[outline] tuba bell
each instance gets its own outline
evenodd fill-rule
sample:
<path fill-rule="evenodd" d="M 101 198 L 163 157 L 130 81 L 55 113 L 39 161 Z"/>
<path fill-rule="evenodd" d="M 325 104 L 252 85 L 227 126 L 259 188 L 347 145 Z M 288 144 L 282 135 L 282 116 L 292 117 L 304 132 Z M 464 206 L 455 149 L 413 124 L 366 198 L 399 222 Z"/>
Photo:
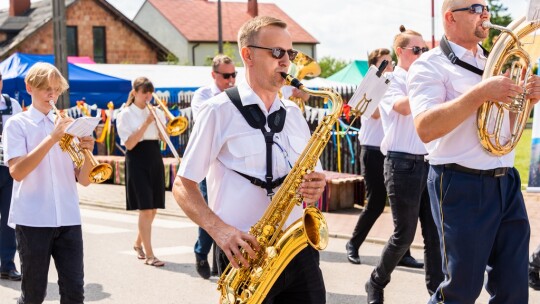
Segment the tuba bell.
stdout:
<path fill-rule="evenodd" d="M 512 102 L 508 104 L 492 100 L 485 101 L 477 111 L 477 122 L 478 134 L 482 147 L 488 152 L 496 156 L 500 156 L 510 153 L 516 146 L 526 125 L 531 109 L 530 100 L 526 98 L 526 89 L 527 79 L 532 73 L 532 67 L 531 59 L 523 44 L 520 40 L 537 30 L 540 26 L 540 20 L 528 21 L 524 17 L 513 22 L 507 27 L 494 25 L 487 21 L 483 22 L 483 27 L 496 29 L 502 31 L 487 60 L 483 75 L 483 79 L 502 74 L 507 74 L 517 84 L 521 84 L 523 91 L 514 97 Z M 505 116 L 510 114 L 514 116 L 511 120 L 509 136 L 501 136 Z"/>
<path fill-rule="evenodd" d="M 290 75 L 300 81 L 307 77 L 316 77 L 320 75 L 321 71 L 319 64 L 312 58 L 304 53 L 300 52 L 299 51 L 292 63 L 295 63 L 294 70 L 292 64 L 291 67 Z M 298 105 L 302 112 L 304 112 L 304 103 L 302 99 L 298 97 L 290 97 L 289 99 L 294 102 Z"/>

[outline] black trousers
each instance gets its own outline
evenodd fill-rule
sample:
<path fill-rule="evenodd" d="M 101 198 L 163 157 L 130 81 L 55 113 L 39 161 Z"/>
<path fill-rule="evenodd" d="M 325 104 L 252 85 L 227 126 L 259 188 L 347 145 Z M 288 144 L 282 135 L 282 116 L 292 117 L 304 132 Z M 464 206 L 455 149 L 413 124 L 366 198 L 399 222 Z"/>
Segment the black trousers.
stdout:
<path fill-rule="evenodd" d="M 387 199 L 387 192 L 384 179 L 384 163 L 385 157 L 381 152 L 379 147 L 367 146 L 363 145 L 361 148 L 360 158 L 361 166 L 361 174 L 364 179 L 367 203 L 358 219 L 349 242 L 358 251 L 376 221 L 380 216 L 384 210 Z M 410 256 L 410 250 L 407 251 L 404 256 Z"/>
<path fill-rule="evenodd" d="M 326 291 L 321 270 L 319 266 L 319 252 L 309 246 L 298 253 L 287 266 L 276 281 L 262 304 L 295 304 L 299 303 L 306 304 L 321 304 L 326 303 Z M 229 262 L 225 254 L 220 248 L 216 246 L 216 253 L 218 261 L 218 275 L 222 274 Z"/>
<path fill-rule="evenodd" d="M 49 268 L 51 256 L 53 257 L 58 274 L 58 281 L 61 304 L 78 304 L 84 302 L 83 242 L 81 226 L 67 226 L 54 228 L 44 227 L 32 227 L 17 225 L 15 229 L 21 265 L 22 278 L 21 287 L 21 295 L 17 304 L 35 304 L 42 303 L 46 295 Z"/>

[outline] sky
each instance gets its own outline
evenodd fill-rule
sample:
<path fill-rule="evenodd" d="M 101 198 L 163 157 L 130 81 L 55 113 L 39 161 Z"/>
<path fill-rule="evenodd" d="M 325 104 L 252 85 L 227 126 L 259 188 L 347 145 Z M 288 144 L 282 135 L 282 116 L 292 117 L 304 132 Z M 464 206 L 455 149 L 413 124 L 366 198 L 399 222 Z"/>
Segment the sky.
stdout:
<path fill-rule="evenodd" d="M 317 0 L 259 0 L 258 3 L 274 3 L 298 23 L 320 42 L 317 47 L 317 57 L 330 56 L 343 60 L 366 59 L 369 52 L 374 49 L 382 47 L 391 48 L 394 36 L 399 32 L 399 26 L 403 25 L 408 29 L 414 30 L 422 34 L 425 40 L 431 41 L 434 34 L 435 40 L 439 40 L 443 33 L 440 11 L 442 0 L 434 0 L 435 4 L 434 18 L 432 18 L 431 0 Z M 527 14 L 529 0 L 503 0 L 499 2 L 508 8 L 508 12 L 514 20 Z M 134 17 L 144 0 L 106 0 L 130 18 Z M 0 0 L 0 8 L 5 8 L 9 6 L 9 0 Z M 236 0 L 236 2 L 248 2 L 244 0 Z"/>

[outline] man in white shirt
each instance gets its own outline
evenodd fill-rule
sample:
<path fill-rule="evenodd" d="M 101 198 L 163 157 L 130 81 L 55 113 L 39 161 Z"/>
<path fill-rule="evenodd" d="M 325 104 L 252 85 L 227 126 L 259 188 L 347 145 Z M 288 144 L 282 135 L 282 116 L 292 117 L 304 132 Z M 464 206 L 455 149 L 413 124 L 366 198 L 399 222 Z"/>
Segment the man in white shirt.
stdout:
<path fill-rule="evenodd" d="M 227 95 L 237 90 L 233 89 L 208 100 L 198 116 L 174 184 L 173 193 L 177 202 L 187 215 L 211 235 L 219 247 L 218 268 L 220 274 L 229 262 L 235 268 L 248 265 L 247 255 L 253 260 L 261 247 L 256 238 L 247 231 L 260 219 L 270 204 L 272 193 L 277 189 L 272 187 L 290 171 L 291 165 L 298 159 L 310 138 L 309 128 L 298 107 L 288 100 L 280 100 L 277 93 L 284 83 L 281 73 L 286 72 L 290 62 L 298 52 L 292 49 L 292 40 L 284 22 L 272 17 L 260 16 L 247 21 L 241 28 L 238 36 L 240 52 L 246 69 L 246 81 L 239 84 L 237 88 L 241 104 L 238 108 Z M 318 251 L 309 246 L 299 252 L 286 267 L 266 296 L 266 300 L 272 303 L 325 303 L 326 292 L 320 268 Z M 312 204 L 319 199 L 326 184 L 324 174 L 317 172 L 306 173 L 298 191 L 306 203 Z M 274 125 L 280 124 L 283 128 L 276 132 L 268 132 L 272 138 L 267 142 L 260 129 L 252 128 L 239 110 L 248 108 L 252 111 L 259 111 L 264 117 L 266 130 L 273 130 Z M 302 206 L 294 206 L 284 225 L 288 226 L 302 216 Z M 208 184 L 208 207 L 196 184 L 206 177 Z M 255 179 L 266 182 L 260 186 L 250 183 Z M 267 164 L 267 152 L 271 161 Z M 241 249 L 247 254 L 242 256 Z M 270 151 L 264 148 L 270 146 Z"/>
<path fill-rule="evenodd" d="M 38 62 L 30 68 L 25 78 L 26 89 L 32 97 L 32 104 L 28 110 L 9 119 L 4 129 L 3 139 L 5 152 L 5 159 L 14 180 L 13 193 L 8 224 L 15 228 L 22 273 L 21 294 L 17 303 L 43 303 L 46 294 L 50 261 L 52 256 L 57 269 L 60 298 L 60 303 L 84 303 L 84 293 L 83 245 L 79 204 L 76 182 L 84 186 L 90 185 L 89 173 L 93 167 L 87 158 L 80 169 L 76 168 L 68 153 L 62 151 L 58 143 L 65 134 L 65 130 L 73 119 L 66 117 L 60 118 L 54 116 L 49 101 L 55 101 L 68 87 L 67 82 L 56 68 L 49 63 Z M 81 148 L 92 150 L 94 145 L 94 139 L 90 136 L 81 138 L 79 144 Z"/>
<path fill-rule="evenodd" d="M 14 261 L 16 250 L 16 245 L 15 230 L 8 226 L 8 219 L 12 193 L 13 183 L 13 179 L 9 173 L 9 169 L 4 163 L 2 147 L 0 142 L 0 278 L 15 281 L 21 281 L 21 275 L 17 270 Z M 17 100 L 11 98 L 5 93 L 0 96 L 0 135 L 7 120 L 16 114 L 23 111 Z M 2 75 L 0 75 L 0 93 L 3 85 Z"/>
<path fill-rule="evenodd" d="M 507 103 L 524 90 L 510 79 L 502 75 L 481 80 L 487 57 L 479 43 L 488 36 L 488 30 L 481 25 L 485 21 L 489 21 L 490 15 L 485 0 L 470 0 L 458 1 L 444 0 L 442 7 L 442 16 L 445 33 L 440 46 L 425 54 L 413 63 L 408 74 L 408 88 L 410 103 L 416 129 L 429 154 L 430 170 L 428 176 L 428 188 L 434 220 L 440 237 L 445 279 L 431 298 L 430 303 L 474 303 L 481 291 L 487 269 L 486 289 L 491 296 L 489 303 L 528 303 L 528 249 L 530 233 L 529 223 L 521 191 L 521 183 L 518 171 L 514 167 L 514 151 L 502 156 L 495 156 L 483 149 L 477 136 L 477 110 L 487 99 Z M 535 104 L 540 96 L 540 77 L 532 76 L 528 79 L 527 96 Z M 500 134 L 504 137 L 510 133 L 509 118 L 507 114 Z"/>
<path fill-rule="evenodd" d="M 390 282 L 391 275 L 402 255 L 408 250 L 414 239 L 418 221 L 420 219 L 424 241 L 425 280 L 428 293 L 433 295 L 443 278 L 437 230 L 432 217 L 429 197 L 426 186 L 429 166 L 425 160 L 426 150 L 415 129 L 413 119 L 410 114 L 409 99 L 407 95 L 406 83 L 407 71 L 412 63 L 428 50 L 422 37 L 418 32 L 406 28 L 402 25 L 399 32 L 394 39 L 394 50 L 398 58 L 398 62 L 393 73 L 386 75 L 390 80 L 390 84 L 379 106 L 384 134 L 381 144 L 381 152 L 386 155 L 384 163 L 385 182 L 393 215 L 395 229 L 384 249 L 379 262 L 367 283 L 368 303 L 382 303 L 383 288 Z"/>
<path fill-rule="evenodd" d="M 236 79 L 237 72 L 234 63 L 230 57 L 222 54 L 218 54 L 213 58 L 212 65 L 212 71 L 211 75 L 214 80 L 212 84 L 202 87 L 195 91 L 194 96 L 191 103 L 192 107 L 193 119 L 196 120 L 200 110 L 205 102 L 209 99 L 217 95 L 225 90 L 234 86 Z M 203 229 L 200 226 L 198 232 L 198 238 L 195 244 L 194 249 L 196 260 L 196 270 L 199 275 L 205 279 L 209 278 L 211 274 L 208 261 L 208 257 L 213 241 L 210 235 Z M 205 201 L 208 202 L 207 193 L 207 188 L 206 179 L 204 179 L 199 186 Z M 217 273 L 217 268 L 214 272 Z"/>

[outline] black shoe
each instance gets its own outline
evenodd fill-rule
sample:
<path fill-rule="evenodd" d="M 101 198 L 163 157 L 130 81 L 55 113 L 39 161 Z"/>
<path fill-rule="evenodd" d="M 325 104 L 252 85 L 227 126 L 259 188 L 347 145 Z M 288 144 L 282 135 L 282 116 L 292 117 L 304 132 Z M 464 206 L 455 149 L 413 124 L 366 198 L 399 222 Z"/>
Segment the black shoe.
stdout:
<path fill-rule="evenodd" d="M 419 262 L 414 258 L 411 256 L 404 256 L 400 261 L 398 264 L 398 266 L 402 266 L 412 268 L 416 268 L 420 269 L 424 267 L 424 263 Z"/>
<path fill-rule="evenodd" d="M 196 259 L 196 270 L 197 272 L 201 277 L 205 279 L 209 279 L 210 277 L 210 267 L 208 261 L 205 259 Z"/>
<path fill-rule="evenodd" d="M 349 242 L 347 242 L 346 245 L 347 257 L 349 262 L 353 264 L 361 264 L 361 261 L 358 252 L 358 250 L 354 248 L 354 246 Z"/>
<path fill-rule="evenodd" d="M 21 281 L 22 277 L 21 274 L 16 270 L 14 269 L 7 272 L 0 272 L 0 279 L 4 279 L 14 281 Z"/>
<path fill-rule="evenodd" d="M 367 293 L 367 303 L 370 304 L 383 304 L 384 302 L 384 293 L 383 289 L 376 287 L 372 284 L 370 280 L 368 280 L 365 285 L 365 289 Z"/>
<path fill-rule="evenodd" d="M 530 287 L 535 290 L 540 290 L 540 277 L 539 272 L 531 269 L 529 269 L 529 287 Z"/>

